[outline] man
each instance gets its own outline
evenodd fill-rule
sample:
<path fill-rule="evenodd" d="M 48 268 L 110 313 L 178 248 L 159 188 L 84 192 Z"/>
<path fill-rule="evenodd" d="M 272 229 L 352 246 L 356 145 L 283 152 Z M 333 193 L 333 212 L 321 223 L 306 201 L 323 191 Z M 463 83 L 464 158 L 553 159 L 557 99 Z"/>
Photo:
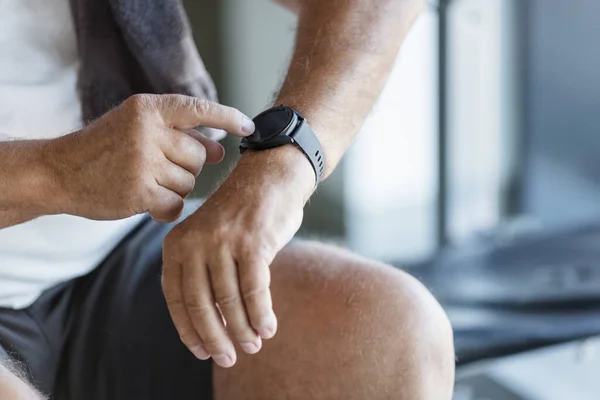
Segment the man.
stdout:
<path fill-rule="evenodd" d="M 356 135 L 385 82 L 402 41 L 421 8 L 422 0 L 288 0 L 281 3 L 298 13 L 299 23 L 294 55 L 276 104 L 285 104 L 252 121 L 237 110 L 215 103 L 212 88 L 192 45 L 178 1 L 69 0 L 0 0 L 0 173 L 0 319 L 0 399 L 36 399 L 45 394 L 57 399 L 364 399 L 447 400 L 452 394 L 454 363 L 451 327 L 439 305 L 417 281 L 400 271 L 331 246 L 313 242 L 291 241 L 302 221 L 303 207 L 320 181 L 331 173 Z M 199 126 L 223 130 L 243 138 L 244 154 L 222 186 L 195 212 L 184 211 L 184 204 L 204 163 L 219 162 L 224 153 L 220 144 L 189 129 Z M 160 224 L 144 217 L 147 212 L 157 222 L 172 222 L 187 215 L 178 225 Z M 83 128 L 82 120 L 96 119 Z"/>

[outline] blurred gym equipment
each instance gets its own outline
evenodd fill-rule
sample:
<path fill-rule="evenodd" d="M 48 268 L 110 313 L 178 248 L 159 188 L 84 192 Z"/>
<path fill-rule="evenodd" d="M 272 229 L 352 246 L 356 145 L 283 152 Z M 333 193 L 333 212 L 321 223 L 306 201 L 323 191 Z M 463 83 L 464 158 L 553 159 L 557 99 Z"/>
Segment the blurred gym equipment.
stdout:
<path fill-rule="evenodd" d="M 409 269 L 430 288 L 446 308 L 455 328 L 458 368 L 456 400 L 590 400 L 600 398 L 600 382 L 597 378 L 600 361 L 600 321 L 600 135 L 600 53 L 596 50 L 600 24 L 600 3 L 593 0 L 564 1 L 560 0 L 439 0 L 440 75 L 439 186 L 438 230 L 441 253 L 432 261 Z M 493 204 L 490 212 L 482 217 L 468 207 L 461 209 L 460 202 L 471 197 Z M 465 243 L 464 232 L 489 231 L 490 225 L 511 227 Z M 476 161 L 501 160 L 483 177 L 479 164 L 464 165 L 471 155 Z M 469 169 L 480 182 L 492 181 L 494 188 L 467 184 Z M 525 220 L 536 228 L 523 233 L 510 222 Z"/>
<path fill-rule="evenodd" d="M 479 241 L 459 250 L 449 250 L 435 261 L 415 267 L 410 271 L 429 287 L 445 307 L 454 326 L 458 367 L 456 400 L 577 400 L 597 399 L 600 392 L 600 382 L 597 378 L 600 357 L 600 222 L 585 227 L 552 233 L 534 233 L 500 236 L 492 240 Z"/>

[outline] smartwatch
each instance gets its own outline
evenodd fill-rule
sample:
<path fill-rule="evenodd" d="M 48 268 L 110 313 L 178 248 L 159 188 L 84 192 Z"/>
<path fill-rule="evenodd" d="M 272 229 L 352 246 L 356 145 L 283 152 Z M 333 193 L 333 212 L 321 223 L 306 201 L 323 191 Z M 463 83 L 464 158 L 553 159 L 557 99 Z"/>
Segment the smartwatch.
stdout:
<path fill-rule="evenodd" d="M 251 135 L 242 139 L 240 146 L 240 154 L 247 150 L 265 150 L 289 144 L 293 144 L 303 152 L 310 162 L 315 173 L 316 181 L 315 187 L 320 182 L 326 167 L 325 155 L 319 140 L 302 115 L 293 109 L 284 105 L 265 110 L 253 119 L 256 128 L 255 132 Z"/>

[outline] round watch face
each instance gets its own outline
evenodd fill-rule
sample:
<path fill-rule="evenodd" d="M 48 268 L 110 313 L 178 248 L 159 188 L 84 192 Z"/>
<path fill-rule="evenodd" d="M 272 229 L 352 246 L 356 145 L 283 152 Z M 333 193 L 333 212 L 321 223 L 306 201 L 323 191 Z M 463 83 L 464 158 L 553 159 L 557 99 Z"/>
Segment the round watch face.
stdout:
<path fill-rule="evenodd" d="M 247 138 L 249 142 L 263 142 L 279 135 L 281 132 L 286 130 L 290 125 L 294 117 L 293 112 L 287 108 L 277 108 L 256 117 L 254 120 L 256 128 L 255 132 Z"/>

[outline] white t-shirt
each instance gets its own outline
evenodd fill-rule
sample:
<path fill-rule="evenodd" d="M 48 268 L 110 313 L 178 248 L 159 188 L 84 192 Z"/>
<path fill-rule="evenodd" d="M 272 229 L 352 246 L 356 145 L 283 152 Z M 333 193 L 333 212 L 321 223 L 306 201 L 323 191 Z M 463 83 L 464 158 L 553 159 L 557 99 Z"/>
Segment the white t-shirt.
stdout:
<path fill-rule="evenodd" d="M 69 0 L 0 0 L 0 140 L 52 138 L 80 129 L 82 125 L 81 106 L 76 89 L 78 62 L 75 33 L 70 11 Z M 119 221 L 93 221 L 73 216 L 59 215 L 42 217 L 19 225 L 0 230 L 0 307 L 21 308 L 33 303 L 42 291 L 60 282 L 85 274 L 97 266 L 143 216 L 139 216 Z"/>

